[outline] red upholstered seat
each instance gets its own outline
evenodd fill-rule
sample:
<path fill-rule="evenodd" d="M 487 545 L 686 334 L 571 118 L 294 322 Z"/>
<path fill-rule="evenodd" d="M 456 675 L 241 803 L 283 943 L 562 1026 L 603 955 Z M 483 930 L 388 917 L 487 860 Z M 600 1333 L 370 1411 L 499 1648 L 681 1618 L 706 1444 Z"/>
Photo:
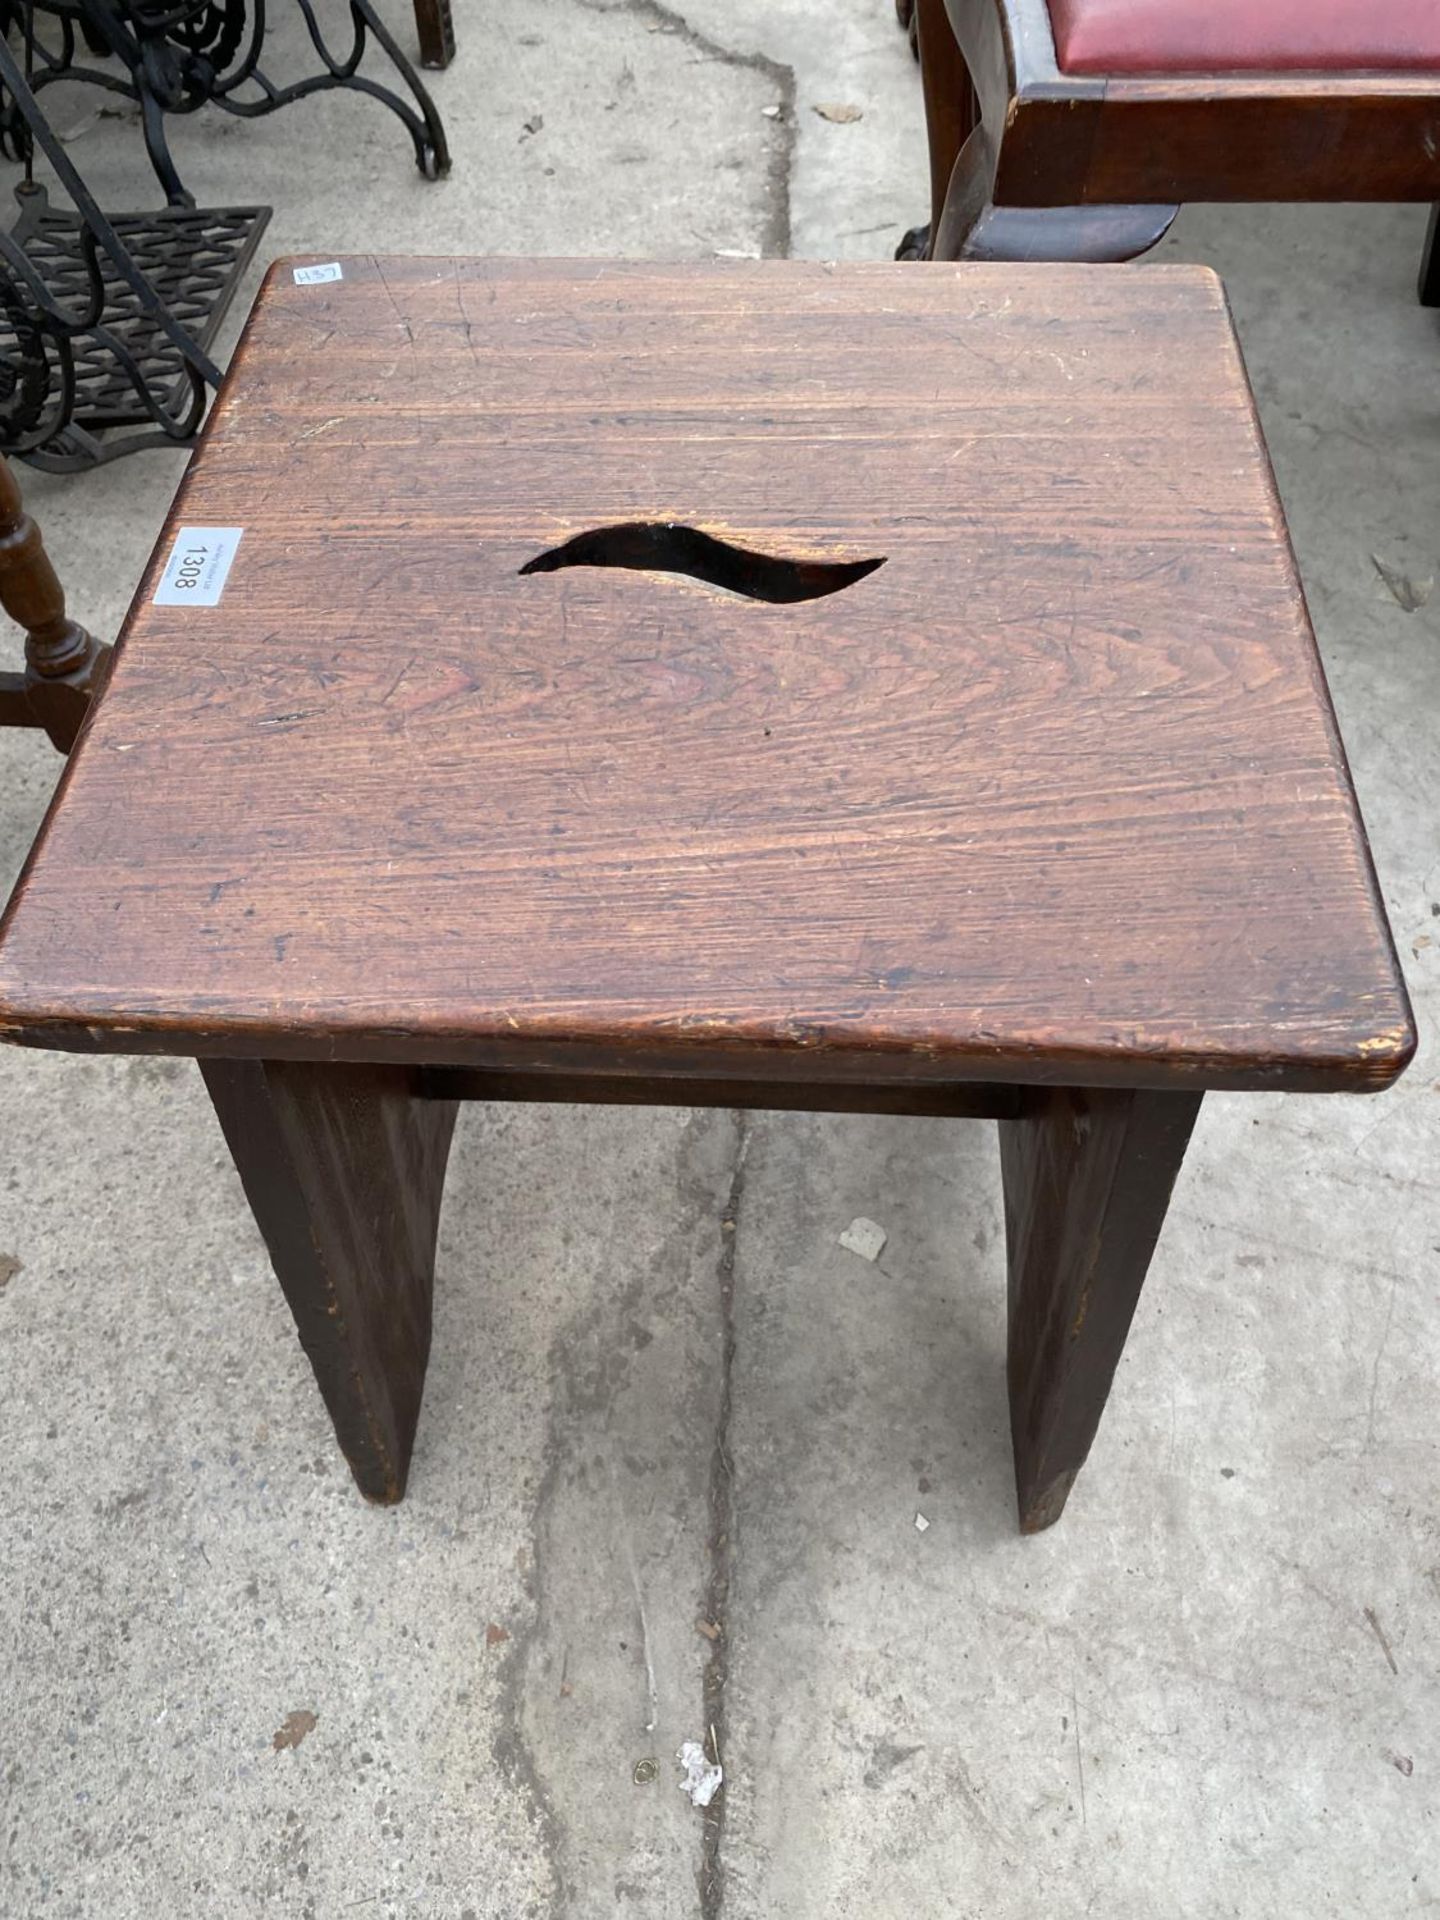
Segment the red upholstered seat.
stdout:
<path fill-rule="evenodd" d="M 1440 0 L 1049 0 L 1060 69 L 1078 73 L 1138 74 L 1143 73 L 1214 74 L 1247 72 L 1440 70 Z"/>

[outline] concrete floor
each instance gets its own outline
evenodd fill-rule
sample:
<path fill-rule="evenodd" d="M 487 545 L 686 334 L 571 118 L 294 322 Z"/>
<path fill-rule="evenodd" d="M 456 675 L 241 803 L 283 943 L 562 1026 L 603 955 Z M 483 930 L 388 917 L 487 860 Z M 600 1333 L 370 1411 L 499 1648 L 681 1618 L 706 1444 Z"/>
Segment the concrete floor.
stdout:
<path fill-rule="evenodd" d="M 1440 592 L 1407 612 L 1375 564 L 1418 583 L 1440 578 L 1440 325 L 1412 302 L 1422 212 L 1385 208 L 1186 211 L 1164 253 L 1212 262 L 1228 279 L 1426 1045 L 1400 1088 L 1374 1101 L 1228 1096 L 1208 1101 L 1100 1439 L 1061 1527 L 1032 1541 L 1014 1535 L 1002 1379 L 1002 1257 L 995 1146 L 981 1124 L 470 1108 L 461 1123 L 440 1238 L 437 1339 L 408 1500 L 382 1513 L 354 1494 L 193 1068 L 0 1053 L 0 1438 L 0 1911 L 7 1916 L 609 1916 L 1016 1916 L 1393 1916 L 1440 1908 L 1440 1543 L 1435 1380 L 1440 1376 L 1440 1065 L 1433 1042 L 1440 963 Z M 203 201 L 273 201 L 269 248 L 884 256 L 924 203 L 919 85 L 885 0 L 695 0 L 684 20 L 645 0 L 458 0 L 459 60 L 433 83 L 456 147 L 451 179 L 421 183 L 397 127 L 364 102 L 306 102 L 263 126 L 199 119 L 176 131 L 182 168 Z M 81 618 L 112 635 L 183 463 L 153 454 L 83 479 L 26 481 Z M 704 1732 L 702 1618 L 722 1614 L 724 1819 L 707 1826 L 676 1788 L 675 1748 Z M 83 94 L 53 107 L 107 202 L 153 203 L 131 123 L 95 120 Z M 38 737 L 9 736 L 0 755 L 0 874 L 17 871 L 57 772 Z M 876 1267 L 836 1245 L 858 1213 L 890 1234 Z M 830 101 L 864 107 L 849 125 L 812 111 Z"/>

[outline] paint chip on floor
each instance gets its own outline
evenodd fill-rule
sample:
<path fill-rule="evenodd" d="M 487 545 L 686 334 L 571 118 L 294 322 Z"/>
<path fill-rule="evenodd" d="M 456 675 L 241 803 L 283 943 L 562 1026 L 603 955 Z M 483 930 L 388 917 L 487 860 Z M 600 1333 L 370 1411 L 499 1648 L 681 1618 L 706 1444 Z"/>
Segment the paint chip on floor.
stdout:
<path fill-rule="evenodd" d="M 290 1712 L 272 1738 L 272 1749 L 277 1753 L 289 1749 L 297 1748 L 314 1729 L 318 1723 L 318 1715 L 311 1711 L 302 1709 Z"/>
<path fill-rule="evenodd" d="M 885 1230 L 872 1220 L 862 1216 L 855 1218 L 839 1236 L 839 1244 L 872 1264 L 878 1259 L 887 1242 L 888 1236 Z"/>

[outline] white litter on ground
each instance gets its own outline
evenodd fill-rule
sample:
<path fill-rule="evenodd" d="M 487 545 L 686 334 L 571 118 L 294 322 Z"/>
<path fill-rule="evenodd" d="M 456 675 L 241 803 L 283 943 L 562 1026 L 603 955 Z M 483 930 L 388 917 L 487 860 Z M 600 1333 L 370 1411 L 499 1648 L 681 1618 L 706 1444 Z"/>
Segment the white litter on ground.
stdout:
<path fill-rule="evenodd" d="M 695 1806 L 701 1808 L 707 1807 L 724 1780 L 722 1766 L 708 1762 L 702 1744 L 686 1740 L 679 1749 L 676 1757 L 686 1772 L 686 1778 L 679 1783 L 681 1790 L 687 1793 Z"/>
<path fill-rule="evenodd" d="M 872 1220 L 860 1215 L 839 1236 L 839 1244 L 869 1262 L 875 1262 L 886 1245 L 888 1236 L 885 1230 Z"/>
<path fill-rule="evenodd" d="M 918 1532 L 923 1533 L 928 1530 L 931 1523 L 923 1513 L 917 1511 L 914 1523 L 915 1527 Z"/>

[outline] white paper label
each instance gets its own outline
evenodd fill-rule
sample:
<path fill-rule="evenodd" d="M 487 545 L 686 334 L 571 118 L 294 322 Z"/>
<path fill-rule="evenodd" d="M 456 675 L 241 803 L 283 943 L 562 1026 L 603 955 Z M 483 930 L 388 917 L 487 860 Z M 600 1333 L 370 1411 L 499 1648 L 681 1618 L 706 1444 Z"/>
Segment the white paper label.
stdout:
<path fill-rule="evenodd" d="M 344 278 L 341 264 L 337 262 L 300 266 L 293 270 L 294 283 L 298 285 L 309 285 L 340 281 Z"/>
<path fill-rule="evenodd" d="M 212 607 L 219 604 L 243 531 L 239 528 L 185 527 L 180 530 L 154 596 L 154 605 Z"/>

